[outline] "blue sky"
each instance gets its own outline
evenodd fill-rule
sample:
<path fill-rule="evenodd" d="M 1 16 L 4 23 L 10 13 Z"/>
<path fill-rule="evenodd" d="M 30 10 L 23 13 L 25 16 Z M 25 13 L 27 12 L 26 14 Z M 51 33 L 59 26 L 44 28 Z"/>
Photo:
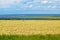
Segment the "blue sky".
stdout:
<path fill-rule="evenodd" d="M 60 0 L 0 0 L 0 14 L 60 14 Z"/>

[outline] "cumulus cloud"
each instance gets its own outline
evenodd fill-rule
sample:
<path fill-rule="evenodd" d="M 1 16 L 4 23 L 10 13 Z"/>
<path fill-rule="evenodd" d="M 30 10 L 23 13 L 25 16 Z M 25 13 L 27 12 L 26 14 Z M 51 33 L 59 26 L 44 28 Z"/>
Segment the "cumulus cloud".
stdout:
<path fill-rule="evenodd" d="M 58 7 L 56 6 L 54 6 L 48 5 L 50 6 L 46 7 L 52 9 L 50 8 L 55 9 Z"/>
<path fill-rule="evenodd" d="M 52 8 L 56 8 L 56 6 L 52 6 Z"/>
<path fill-rule="evenodd" d="M 14 4 L 16 3 L 20 3 L 22 1 L 20 0 L 0 0 L 0 8 L 5 8 L 9 7 Z"/>
<path fill-rule="evenodd" d="M 48 8 L 56 8 L 56 6 L 53 6 L 54 5 L 58 3 L 59 0 L 57 1 L 57 0 L 0 0 L 0 8 L 9 8 L 13 6 L 15 7 L 14 5 L 18 6 L 17 5 L 20 6 L 18 7 L 18 10 L 19 8 L 23 8 L 24 9 L 26 8 L 27 9 L 27 8 L 38 8 L 39 7 L 40 8 L 40 6 L 47 6 Z M 54 7 L 51 7 L 51 5 Z M 51 4 L 49 4 L 50 2 Z M 41 5 L 41 4 L 43 4 Z M 56 3 L 57 2 L 57 3 Z M 54 3 L 55 3 L 55 4 Z M 49 4 L 49 5 L 48 4 Z M 60 5 L 60 4 L 59 4 Z M 47 5 L 48 5 L 48 6 Z M 49 5 L 50 5 L 50 6 Z M 44 8 L 45 8 L 45 7 Z"/>
<path fill-rule="evenodd" d="M 48 3 L 48 0 L 42 0 L 43 5 L 44 4 Z"/>
<path fill-rule="evenodd" d="M 34 6 L 33 5 L 29 5 L 30 8 Z"/>
<path fill-rule="evenodd" d="M 33 0 L 33 2 L 38 3 L 36 2 L 41 2 L 41 0 Z"/>

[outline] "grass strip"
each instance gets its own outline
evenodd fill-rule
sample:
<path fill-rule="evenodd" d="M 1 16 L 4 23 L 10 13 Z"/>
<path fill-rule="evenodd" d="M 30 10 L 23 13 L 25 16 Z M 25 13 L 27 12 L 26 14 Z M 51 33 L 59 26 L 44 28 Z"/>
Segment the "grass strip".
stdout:
<path fill-rule="evenodd" d="M 51 35 L 50 34 L 46 35 L 26 35 L 28 36 L 24 35 L 0 35 L 0 40 L 60 40 L 60 34 L 55 35 Z"/>

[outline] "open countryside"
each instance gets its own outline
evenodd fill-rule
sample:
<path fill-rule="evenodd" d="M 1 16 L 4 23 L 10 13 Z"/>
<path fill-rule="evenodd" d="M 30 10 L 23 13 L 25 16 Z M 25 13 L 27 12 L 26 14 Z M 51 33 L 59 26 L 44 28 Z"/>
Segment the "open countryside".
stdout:
<path fill-rule="evenodd" d="M 0 20 L 0 35 L 29 35 L 42 34 L 42 35 L 47 34 L 60 34 L 60 20 Z"/>

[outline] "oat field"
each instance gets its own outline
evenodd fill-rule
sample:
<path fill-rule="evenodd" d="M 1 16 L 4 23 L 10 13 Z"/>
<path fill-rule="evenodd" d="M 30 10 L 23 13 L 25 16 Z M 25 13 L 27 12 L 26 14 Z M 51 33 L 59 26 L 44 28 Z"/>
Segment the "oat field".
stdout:
<path fill-rule="evenodd" d="M 4 35 L 2 34 L 7 35 L 23 35 L 21 34 L 25 35 L 29 35 L 42 34 L 60 34 L 60 20 L 0 20 L 0 35 Z"/>

